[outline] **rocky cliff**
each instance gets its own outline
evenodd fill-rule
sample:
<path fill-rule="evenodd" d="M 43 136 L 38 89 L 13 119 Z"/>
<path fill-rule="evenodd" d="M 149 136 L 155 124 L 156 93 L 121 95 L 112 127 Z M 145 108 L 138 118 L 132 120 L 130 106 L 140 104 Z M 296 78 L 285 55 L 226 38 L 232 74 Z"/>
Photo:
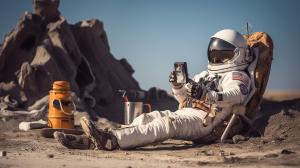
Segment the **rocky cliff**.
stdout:
<path fill-rule="evenodd" d="M 57 80 L 65 80 L 70 82 L 72 90 L 87 110 L 91 110 L 102 116 L 106 117 L 115 121 L 121 121 L 122 105 L 122 100 L 116 91 L 122 89 L 134 93 L 145 93 L 140 88 L 138 83 L 132 76 L 134 70 L 126 59 L 117 60 L 111 53 L 107 36 L 101 21 L 94 19 L 79 22 L 75 24 L 71 24 L 58 12 L 59 0 L 33 0 L 34 13 L 25 12 L 18 22 L 16 26 L 9 34 L 5 36 L 4 40 L 0 47 L 0 93 L 1 101 L 14 102 L 12 106 L 8 106 L 8 108 L 25 109 L 41 98 L 47 95 L 53 82 Z"/>

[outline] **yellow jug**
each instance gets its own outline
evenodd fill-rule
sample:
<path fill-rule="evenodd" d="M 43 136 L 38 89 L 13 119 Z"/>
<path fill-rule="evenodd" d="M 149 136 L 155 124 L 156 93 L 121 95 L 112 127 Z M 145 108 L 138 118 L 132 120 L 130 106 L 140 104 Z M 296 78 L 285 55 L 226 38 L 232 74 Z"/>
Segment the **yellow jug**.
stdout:
<path fill-rule="evenodd" d="M 74 111 L 76 110 L 76 106 L 72 100 L 71 95 L 70 86 L 69 82 L 65 81 L 56 81 L 53 83 L 53 87 L 51 91 L 50 89 L 49 96 L 49 104 L 48 123 L 48 127 L 52 128 L 56 128 L 73 129 L 74 127 Z"/>

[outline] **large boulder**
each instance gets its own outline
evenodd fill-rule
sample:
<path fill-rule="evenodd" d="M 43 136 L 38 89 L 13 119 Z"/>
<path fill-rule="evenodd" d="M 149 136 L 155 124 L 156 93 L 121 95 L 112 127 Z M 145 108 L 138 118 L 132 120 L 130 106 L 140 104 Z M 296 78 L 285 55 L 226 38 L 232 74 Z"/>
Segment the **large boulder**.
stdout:
<path fill-rule="evenodd" d="M 132 76 L 134 71 L 126 59 L 116 60 L 111 53 L 107 36 L 101 21 L 95 19 L 79 22 L 73 25 L 68 23 L 65 18 L 59 15 L 58 7 L 59 1 L 51 0 L 34 0 L 35 14 L 26 12 L 20 19 L 17 25 L 4 40 L 0 47 L 0 97 L 4 97 L 8 95 L 19 102 L 21 108 L 27 108 L 35 102 L 48 94 L 53 82 L 57 80 L 65 80 L 70 82 L 72 89 L 88 109 L 104 116 L 111 120 L 121 122 L 122 120 L 123 103 L 117 91 L 121 89 L 126 90 L 141 91 L 138 83 Z"/>

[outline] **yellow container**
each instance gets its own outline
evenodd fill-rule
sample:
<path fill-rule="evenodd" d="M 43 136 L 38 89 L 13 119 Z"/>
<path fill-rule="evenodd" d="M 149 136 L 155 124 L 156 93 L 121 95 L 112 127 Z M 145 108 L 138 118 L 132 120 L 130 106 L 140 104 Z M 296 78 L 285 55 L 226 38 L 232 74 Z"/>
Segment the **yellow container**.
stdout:
<path fill-rule="evenodd" d="M 72 100 L 71 95 L 70 86 L 69 82 L 63 81 L 56 81 L 53 83 L 53 87 L 51 91 L 50 89 L 49 96 L 49 104 L 48 123 L 48 127 L 53 128 L 58 128 L 73 129 L 74 127 L 74 112 L 76 109 L 74 102 Z"/>

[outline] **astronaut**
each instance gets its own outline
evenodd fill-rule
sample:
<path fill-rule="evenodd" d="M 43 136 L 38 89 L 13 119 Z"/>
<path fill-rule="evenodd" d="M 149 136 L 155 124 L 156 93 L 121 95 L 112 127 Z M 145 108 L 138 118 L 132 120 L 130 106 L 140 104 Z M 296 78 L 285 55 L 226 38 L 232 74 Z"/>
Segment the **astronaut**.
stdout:
<path fill-rule="evenodd" d="M 234 104 L 241 104 L 246 100 L 250 90 L 250 79 L 245 69 L 247 68 L 251 61 L 246 40 L 239 32 L 230 29 L 226 29 L 218 32 L 212 36 L 209 43 L 207 52 L 208 58 L 208 69 L 196 75 L 185 84 L 180 84 L 176 82 L 176 76 L 173 71 L 169 78 L 174 95 L 180 105 L 178 110 L 174 112 L 168 110 L 164 111 L 155 111 L 138 116 L 128 127 L 106 131 L 101 129 L 97 129 L 94 123 L 86 118 L 82 118 L 80 123 L 89 140 L 86 146 L 91 146 L 91 143 L 97 149 L 111 150 L 118 149 L 131 149 L 144 146 L 152 143 L 159 142 L 169 139 L 190 140 L 194 140 L 203 138 L 207 136 L 230 115 Z M 54 137 L 63 145 L 70 148 L 76 148 L 76 145 L 83 142 L 82 138 L 74 138 L 74 136 L 58 132 L 55 132 Z"/>

